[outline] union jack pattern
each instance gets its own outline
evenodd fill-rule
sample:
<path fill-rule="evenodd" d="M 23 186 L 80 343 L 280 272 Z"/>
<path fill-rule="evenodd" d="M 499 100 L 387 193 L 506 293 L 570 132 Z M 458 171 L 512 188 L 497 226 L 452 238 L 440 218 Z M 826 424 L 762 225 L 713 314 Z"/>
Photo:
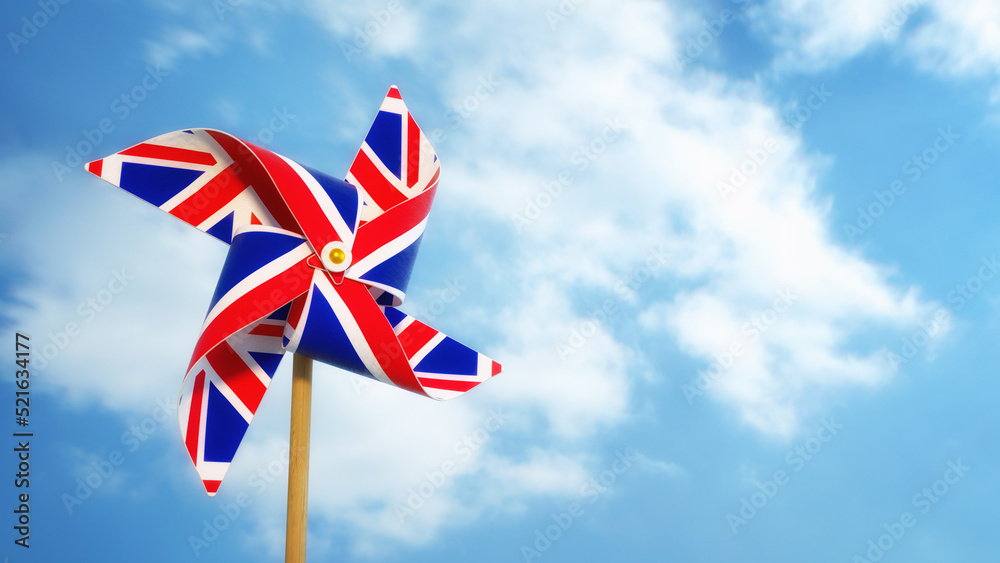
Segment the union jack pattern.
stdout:
<path fill-rule="evenodd" d="M 215 495 L 286 350 L 439 400 L 458 396 L 500 372 L 501 365 L 400 311 L 440 174 L 438 157 L 407 109 L 396 87 L 391 87 L 344 181 L 332 178 L 275 153 L 216 130 L 192 129 L 165 134 L 87 165 L 88 170 L 231 246 L 183 382 L 179 402 L 179 423 L 183 441 L 209 495 Z"/>
<path fill-rule="evenodd" d="M 220 132 L 203 129 L 194 129 L 168 133 L 102 159 L 86 164 L 90 172 L 148 202 L 228 244 L 239 227 L 249 224 L 261 224 L 294 228 L 295 221 L 281 201 L 262 202 L 261 196 L 273 195 L 273 190 L 255 190 L 251 185 L 260 186 L 271 183 L 265 172 L 249 156 L 250 150 L 245 142 Z M 277 210 L 280 222 L 270 214 Z"/>
<path fill-rule="evenodd" d="M 407 109 L 397 88 L 392 87 L 385 98 L 368 133 L 348 171 L 347 181 L 363 190 L 367 194 L 361 220 L 368 222 L 401 202 L 418 195 L 437 183 L 440 173 L 440 166 L 435 152 Z"/>

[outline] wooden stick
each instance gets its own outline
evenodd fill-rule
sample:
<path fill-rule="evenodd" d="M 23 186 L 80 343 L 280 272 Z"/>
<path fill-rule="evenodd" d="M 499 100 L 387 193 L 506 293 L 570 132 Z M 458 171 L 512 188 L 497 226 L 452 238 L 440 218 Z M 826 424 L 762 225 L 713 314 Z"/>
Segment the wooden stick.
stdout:
<path fill-rule="evenodd" d="M 306 557 L 308 482 L 311 406 L 311 391 L 313 359 L 298 355 L 293 356 L 289 459 L 289 474 L 286 525 L 286 563 L 305 563 Z"/>

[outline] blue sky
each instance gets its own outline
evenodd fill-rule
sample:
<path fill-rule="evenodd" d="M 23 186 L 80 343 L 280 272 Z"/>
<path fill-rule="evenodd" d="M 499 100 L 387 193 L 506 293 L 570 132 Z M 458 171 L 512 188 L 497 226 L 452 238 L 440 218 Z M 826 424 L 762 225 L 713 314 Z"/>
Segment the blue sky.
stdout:
<path fill-rule="evenodd" d="M 309 528 L 309 560 L 328 561 L 984 561 L 996 553 L 988 537 L 1000 503 L 995 442 L 1000 289 L 995 156 L 1000 148 L 1000 8 L 990 0 L 653 2 L 649 0 L 473 3 L 216 1 L 42 2 L 4 3 L 0 140 L 0 321 L 10 364 L 0 389 L 14 403 L 14 334 L 32 337 L 30 549 L 14 545 L 16 439 L 7 439 L 3 557 L 15 561 L 112 561 L 279 560 L 283 552 L 290 361 L 282 365 L 218 496 L 207 498 L 180 442 L 173 404 L 225 253 L 225 246 L 82 171 L 82 164 L 170 130 L 217 127 L 333 175 L 344 174 L 389 84 L 396 84 L 442 160 L 443 177 L 403 309 L 500 361 L 505 373 L 458 400 L 437 404 L 322 365 L 315 372 Z"/>

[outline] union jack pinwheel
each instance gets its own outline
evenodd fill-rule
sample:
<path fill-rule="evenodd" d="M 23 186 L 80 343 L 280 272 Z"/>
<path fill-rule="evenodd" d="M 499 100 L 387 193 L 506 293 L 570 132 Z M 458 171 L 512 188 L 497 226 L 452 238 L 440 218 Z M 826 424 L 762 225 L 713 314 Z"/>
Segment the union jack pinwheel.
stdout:
<path fill-rule="evenodd" d="M 178 410 L 182 440 L 209 495 L 215 495 L 285 352 L 292 352 L 438 400 L 458 396 L 501 371 L 498 363 L 400 311 L 440 174 L 439 160 L 394 87 L 390 88 L 344 181 L 326 175 L 273 152 L 217 130 L 191 129 L 167 133 L 86 165 L 92 173 L 230 245 L 206 319 L 183 381 Z"/>

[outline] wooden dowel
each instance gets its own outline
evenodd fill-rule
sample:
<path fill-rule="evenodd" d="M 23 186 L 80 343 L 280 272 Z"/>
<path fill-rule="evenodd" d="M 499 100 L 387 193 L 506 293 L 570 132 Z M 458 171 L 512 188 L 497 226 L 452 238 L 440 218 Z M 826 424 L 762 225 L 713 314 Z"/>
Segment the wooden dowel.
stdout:
<path fill-rule="evenodd" d="M 311 391 L 313 359 L 298 355 L 293 355 L 291 413 L 290 425 L 288 490 L 286 528 L 286 563 L 305 563 L 306 557 L 308 481 L 311 408 Z"/>

